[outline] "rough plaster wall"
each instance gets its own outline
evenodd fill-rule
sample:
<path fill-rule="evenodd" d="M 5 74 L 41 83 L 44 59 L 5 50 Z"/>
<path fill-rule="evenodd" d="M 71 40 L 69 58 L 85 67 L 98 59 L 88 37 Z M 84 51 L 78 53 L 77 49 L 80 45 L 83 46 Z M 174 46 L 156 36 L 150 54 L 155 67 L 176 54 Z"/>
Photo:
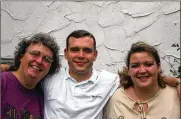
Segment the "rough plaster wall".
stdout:
<path fill-rule="evenodd" d="M 145 2 L 113 1 L 106 1 L 68 2 L 63 1 L 25 2 L 1 2 L 1 57 L 13 57 L 13 54 L 15 47 L 21 38 L 25 37 L 29 37 L 33 34 L 39 32 L 44 32 L 53 35 L 56 39 L 61 48 L 61 57 L 62 65 L 68 65 L 63 57 L 63 51 L 65 47 L 65 40 L 68 34 L 74 30 L 79 29 L 85 29 L 93 33 L 96 37 L 98 53 L 98 57 L 94 65 L 95 68 L 100 69 L 106 69 L 112 72 L 117 72 L 121 67 L 125 65 L 124 60 L 128 50 L 133 42 L 141 40 L 145 41 L 158 48 L 162 60 L 162 68 L 166 74 L 171 75 L 170 70 L 177 70 L 180 63 L 180 3 L 178 2 L 159 1 L 155 2 Z"/>

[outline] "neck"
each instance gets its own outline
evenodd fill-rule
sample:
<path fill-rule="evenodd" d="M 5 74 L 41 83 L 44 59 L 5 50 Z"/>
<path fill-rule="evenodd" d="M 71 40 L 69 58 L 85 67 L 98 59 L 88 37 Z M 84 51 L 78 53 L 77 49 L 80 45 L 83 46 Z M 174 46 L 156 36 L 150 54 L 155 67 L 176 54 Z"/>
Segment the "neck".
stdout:
<path fill-rule="evenodd" d="M 69 69 L 69 72 L 70 76 L 76 80 L 77 82 L 81 82 L 89 79 L 90 78 L 92 74 L 92 70 L 88 71 L 90 72 L 83 73 L 71 72 Z"/>
<path fill-rule="evenodd" d="M 137 100 L 142 101 L 146 101 L 152 98 L 153 97 L 159 92 L 160 88 L 157 84 L 156 86 L 152 86 L 151 88 L 142 88 L 134 86 L 133 89 L 136 96 Z"/>
<path fill-rule="evenodd" d="M 16 77 L 19 81 L 21 83 L 21 85 L 23 85 L 24 87 L 28 89 L 34 89 L 36 85 L 36 84 L 33 84 L 30 82 L 31 81 L 31 79 L 29 79 L 23 75 L 22 75 L 23 73 L 19 70 L 12 72 Z M 29 81 L 29 82 L 28 81 Z"/>

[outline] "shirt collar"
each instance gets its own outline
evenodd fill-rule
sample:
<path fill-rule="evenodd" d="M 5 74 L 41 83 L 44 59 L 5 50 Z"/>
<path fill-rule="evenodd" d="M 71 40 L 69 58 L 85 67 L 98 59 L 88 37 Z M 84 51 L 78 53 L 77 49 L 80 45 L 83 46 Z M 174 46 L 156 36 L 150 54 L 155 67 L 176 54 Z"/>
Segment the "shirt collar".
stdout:
<path fill-rule="evenodd" d="M 97 71 L 93 68 L 91 77 L 87 80 L 84 82 L 90 82 L 88 81 L 95 83 L 98 77 L 98 75 Z M 65 78 L 66 80 L 70 79 L 75 81 L 76 80 L 72 78 L 69 73 L 69 68 L 67 67 L 65 67 L 65 71 L 66 75 Z"/>

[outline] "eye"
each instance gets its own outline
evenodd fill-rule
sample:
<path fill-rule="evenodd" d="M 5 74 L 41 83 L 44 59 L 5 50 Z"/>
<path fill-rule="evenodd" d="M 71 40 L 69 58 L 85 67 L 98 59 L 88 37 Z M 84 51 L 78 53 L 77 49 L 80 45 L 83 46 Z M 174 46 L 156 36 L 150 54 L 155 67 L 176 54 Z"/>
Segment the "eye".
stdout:
<path fill-rule="evenodd" d="M 75 47 L 69 49 L 71 50 L 69 51 L 74 52 L 78 52 L 79 50 L 79 48 Z"/>
<path fill-rule="evenodd" d="M 146 62 L 144 65 L 148 67 L 152 66 L 154 64 L 151 62 Z"/>
<path fill-rule="evenodd" d="M 54 61 L 53 60 L 52 58 L 48 56 L 44 56 L 44 58 L 43 58 L 45 62 L 50 64 Z"/>
<path fill-rule="evenodd" d="M 132 68 L 136 68 L 139 67 L 139 64 L 130 64 L 131 69 Z"/>
<path fill-rule="evenodd" d="M 85 48 L 82 50 L 86 53 L 92 53 L 94 51 L 90 48 Z"/>
<path fill-rule="evenodd" d="M 39 56 L 40 54 L 40 52 L 38 51 L 29 51 L 29 54 L 33 56 Z"/>

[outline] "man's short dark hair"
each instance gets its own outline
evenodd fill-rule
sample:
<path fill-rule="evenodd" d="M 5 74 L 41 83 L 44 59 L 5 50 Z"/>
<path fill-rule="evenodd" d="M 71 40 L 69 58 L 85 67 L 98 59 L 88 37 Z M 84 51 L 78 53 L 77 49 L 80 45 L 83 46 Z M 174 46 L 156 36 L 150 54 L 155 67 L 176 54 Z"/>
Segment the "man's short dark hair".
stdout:
<path fill-rule="evenodd" d="M 76 30 L 74 31 L 68 35 L 67 39 L 66 40 L 66 47 L 68 50 L 69 42 L 70 37 L 78 38 L 87 37 L 87 36 L 93 39 L 94 43 L 94 51 L 96 51 L 96 41 L 94 36 L 92 36 L 94 35 L 89 32 L 85 30 Z"/>

